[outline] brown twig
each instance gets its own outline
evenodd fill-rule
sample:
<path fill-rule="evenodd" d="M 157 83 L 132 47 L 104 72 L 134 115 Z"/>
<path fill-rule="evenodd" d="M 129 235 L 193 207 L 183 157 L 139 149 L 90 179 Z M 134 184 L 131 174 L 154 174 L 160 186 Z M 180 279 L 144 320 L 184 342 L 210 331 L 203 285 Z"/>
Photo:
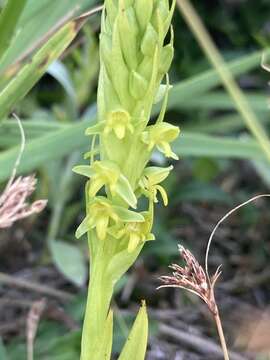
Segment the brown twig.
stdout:
<path fill-rule="evenodd" d="M 169 336 L 173 338 L 177 341 L 182 343 L 184 345 L 193 349 L 202 354 L 209 355 L 213 358 L 218 359 L 222 359 L 223 355 L 221 348 L 212 341 L 210 339 L 204 338 L 193 333 L 188 333 L 190 332 L 180 330 L 165 324 L 159 324 L 159 328 L 161 335 L 165 336 Z M 230 352 L 230 360 L 247 360 L 247 358 L 241 355 L 234 352 Z"/>
<path fill-rule="evenodd" d="M 39 284 L 32 281 L 31 282 L 23 279 L 19 279 L 10 275 L 0 272 L 0 283 L 5 284 L 11 286 L 22 288 L 35 292 L 48 296 L 50 296 L 58 299 L 61 301 L 69 301 L 73 299 L 72 295 L 64 291 L 54 289 L 48 286 Z"/>
<path fill-rule="evenodd" d="M 46 306 L 46 302 L 45 299 L 40 299 L 42 300 L 35 301 L 32 305 L 28 314 L 26 323 L 27 343 L 27 359 L 30 360 L 34 360 L 34 342 L 36 335 L 40 319 L 44 311 Z"/>

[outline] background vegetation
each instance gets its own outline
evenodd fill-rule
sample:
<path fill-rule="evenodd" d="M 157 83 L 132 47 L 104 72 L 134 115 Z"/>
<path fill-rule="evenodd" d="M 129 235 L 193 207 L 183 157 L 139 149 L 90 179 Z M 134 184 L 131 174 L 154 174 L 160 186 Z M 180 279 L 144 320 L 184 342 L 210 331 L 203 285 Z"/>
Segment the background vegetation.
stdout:
<path fill-rule="evenodd" d="M 85 241 L 75 242 L 74 232 L 84 215 L 83 180 L 70 172 L 73 165 L 78 163 L 90 143 L 83 131 L 96 119 L 96 89 L 99 63 L 98 50 L 99 15 L 91 16 L 87 22 L 71 19 L 94 6 L 96 2 L 88 0 L 72 1 L 43 1 L 27 0 L 18 19 L 15 37 L 6 50 L 4 41 L 0 42 L 0 114 L 3 119 L 13 107 L 23 121 L 26 137 L 26 148 L 18 171 L 25 174 L 35 172 L 39 180 L 36 196 L 50 199 L 47 208 L 41 215 L 16 224 L 13 228 L 0 232 L 0 360 L 26 359 L 26 318 L 34 302 L 44 297 L 46 304 L 35 343 L 36 359 L 73 360 L 79 358 L 80 332 L 86 296 L 87 268 L 87 245 Z M 118 340 L 114 345 L 115 353 L 121 348 L 122 342 L 140 300 L 145 298 L 150 309 L 151 331 L 148 359 L 219 359 L 214 327 L 204 305 L 186 293 L 170 290 L 155 290 L 159 283 L 158 276 L 167 273 L 167 265 L 178 260 L 177 243 L 187 246 L 202 262 L 207 240 L 214 225 L 232 207 L 256 194 L 269 192 L 270 180 L 269 163 L 259 145 L 247 129 L 232 100 L 224 88 L 216 71 L 212 69 L 180 14 L 177 10 L 174 19 L 176 53 L 170 77 L 175 87 L 171 90 L 167 118 L 181 127 L 182 134 L 175 144 L 173 149 L 181 157 L 166 185 L 170 199 L 170 208 L 158 210 L 155 231 L 157 240 L 146 244 L 140 259 L 132 270 L 123 280 L 115 298 Z M 268 308 L 269 303 L 270 257 L 269 237 L 270 209 L 267 199 L 244 208 L 226 222 L 219 231 L 211 251 L 210 264 L 212 269 L 222 263 L 223 276 L 217 287 L 217 295 L 230 347 L 235 350 L 234 359 L 266 359 L 270 351 L 267 333 L 270 327 Z M 193 1 L 193 3 L 216 43 L 261 123 L 269 130 L 269 110 L 267 99 L 269 74 L 260 67 L 262 49 L 268 49 L 270 38 L 269 1 L 236 0 L 210 1 Z M 17 155 L 20 142 L 20 132 L 14 119 L 4 119 L 0 124 L 0 182 L 4 186 L 9 177 Z M 153 163 L 165 163 L 157 153 L 153 159 Z M 183 336 L 188 332 L 191 343 Z"/>

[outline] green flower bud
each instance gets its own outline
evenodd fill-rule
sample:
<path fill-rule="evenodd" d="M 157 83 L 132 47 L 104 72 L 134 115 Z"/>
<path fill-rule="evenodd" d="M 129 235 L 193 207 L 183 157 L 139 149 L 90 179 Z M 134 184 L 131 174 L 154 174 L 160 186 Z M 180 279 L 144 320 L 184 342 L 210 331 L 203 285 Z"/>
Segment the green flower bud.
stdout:
<path fill-rule="evenodd" d="M 171 65 L 174 55 L 174 49 L 172 45 L 171 44 L 164 46 L 161 53 L 161 57 L 159 71 L 162 74 L 166 74 L 168 71 Z"/>
<path fill-rule="evenodd" d="M 130 81 L 129 86 L 130 92 L 135 99 L 138 100 L 142 99 L 145 95 L 148 87 L 148 83 L 146 79 L 138 73 L 134 71 L 132 71 L 130 75 Z"/>
<path fill-rule="evenodd" d="M 105 0 L 106 13 L 109 20 L 111 26 L 113 26 L 113 24 L 115 20 L 117 13 L 117 8 L 115 4 L 114 0 Z M 105 16 L 105 13 L 104 14 Z"/>
<path fill-rule="evenodd" d="M 142 32 L 144 32 L 146 28 L 146 27 L 149 23 L 152 15 L 153 9 L 153 0 L 136 0 L 135 3 L 135 10 L 137 18 L 138 21 Z"/>
<path fill-rule="evenodd" d="M 123 11 L 120 10 L 117 18 L 122 47 L 122 52 L 125 60 L 130 69 L 136 69 L 137 65 L 137 53 L 138 55 L 137 46 L 137 31 L 136 20 L 134 11 L 131 7 L 129 10 Z"/>
<path fill-rule="evenodd" d="M 146 56 L 147 56 L 151 57 L 154 54 L 156 46 L 158 43 L 158 35 L 156 31 L 153 26 L 149 23 L 147 26 L 147 28 L 142 41 L 141 48 L 142 53 Z"/>

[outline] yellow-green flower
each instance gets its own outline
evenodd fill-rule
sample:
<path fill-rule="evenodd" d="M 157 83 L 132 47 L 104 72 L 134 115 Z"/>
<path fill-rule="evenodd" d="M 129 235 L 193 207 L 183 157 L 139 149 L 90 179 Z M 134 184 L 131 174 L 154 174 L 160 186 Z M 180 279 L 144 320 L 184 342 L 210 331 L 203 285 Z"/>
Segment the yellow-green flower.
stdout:
<path fill-rule="evenodd" d="M 73 171 L 79 174 L 86 176 L 90 178 L 90 182 L 88 190 L 88 193 L 91 198 L 95 197 L 99 190 L 104 186 L 108 187 L 110 191 L 112 196 L 118 195 L 132 207 L 136 209 L 137 200 L 129 182 L 125 176 L 121 172 L 118 166 L 114 163 L 108 160 L 104 160 L 102 161 L 95 161 L 91 166 L 83 165 L 74 167 Z"/>
<path fill-rule="evenodd" d="M 88 205 L 88 214 L 76 231 L 76 237 L 79 238 L 89 230 L 96 229 L 97 235 L 100 240 L 105 240 L 108 229 L 112 224 L 117 224 L 120 222 L 124 223 L 143 222 L 144 218 L 141 214 L 133 211 L 128 210 L 122 207 L 114 205 L 111 201 L 104 197 L 97 197 Z"/>
<path fill-rule="evenodd" d="M 143 222 L 132 222 L 126 223 L 122 229 L 118 232 L 118 238 L 123 237 L 127 239 L 128 241 L 128 252 L 131 252 L 135 250 L 138 245 L 144 242 L 155 239 L 155 237 L 151 232 L 152 222 L 150 218 L 149 220 L 149 213 L 145 212 L 141 214 L 145 217 Z"/>
<path fill-rule="evenodd" d="M 168 197 L 165 189 L 160 185 L 159 184 L 166 179 L 170 172 L 173 168 L 173 166 L 171 166 L 166 168 L 154 167 L 149 167 L 144 170 L 143 176 L 140 182 L 140 186 L 142 190 L 143 193 L 156 203 L 158 202 L 157 196 L 159 191 L 163 200 L 164 205 L 167 206 L 168 204 Z"/>
<path fill-rule="evenodd" d="M 120 170 L 117 165 L 111 162 L 107 161 L 95 161 L 92 165 L 91 167 L 93 172 L 93 174 L 90 181 L 89 191 L 89 195 L 90 197 L 94 197 L 100 189 L 104 186 L 108 186 L 112 194 L 115 194 L 116 190 L 116 185 L 121 173 L 120 174 Z"/>
<path fill-rule="evenodd" d="M 180 131 L 178 127 L 165 122 L 162 122 L 154 125 L 148 126 L 145 132 L 143 132 L 142 137 L 143 142 L 148 145 L 148 150 L 151 151 L 156 145 L 158 150 L 165 154 L 166 157 L 170 157 L 176 160 L 179 158 L 172 150 L 170 144 L 173 141 L 179 136 Z"/>
<path fill-rule="evenodd" d="M 106 122 L 104 130 L 104 134 L 106 135 L 113 131 L 117 137 L 120 140 L 124 138 L 127 130 L 131 133 L 135 132 L 133 126 L 131 122 L 131 117 L 129 113 L 126 111 L 121 109 L 119 110 L 115 110 L 110 112 L 107 116 Z"/>

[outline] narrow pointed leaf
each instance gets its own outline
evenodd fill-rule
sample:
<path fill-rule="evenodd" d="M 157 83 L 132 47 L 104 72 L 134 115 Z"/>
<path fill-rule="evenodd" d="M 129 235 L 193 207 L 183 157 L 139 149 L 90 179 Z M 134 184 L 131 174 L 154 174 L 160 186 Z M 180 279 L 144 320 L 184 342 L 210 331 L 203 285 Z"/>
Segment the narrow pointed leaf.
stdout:
<path fill-rule="evenodd" d="M 0 93 L 0 120 L 9 113 L 17 101 L 21 100 L 46 71 L 49 66 L 54 60 L 58 58 L 65 49 L 71 42 L 77 34 L 77 30 L 76 22 L 72 21 L 66 25 L 55 34 L 32 58 L 25 63 L 17 64 L 15 68 L 10 71 L 14 73 L 2 89 Z M 9 72 L 7 76 L 11 76 Z M 2 76 L 5 78 L 5 74 Z"/>
<path fill-rule="evenodd" d="M 8 0 L 4 8 L 1 13 L 0 18 L 0 34 L 1 32 L 0 41 L 0 56 L 1 58 L 10 45 L 13 37 L 16 31 L 16 25 L 18 22 L 28 0 Z"/>
<path fill-rule="evenodd" d="M 140 309 L 133 326 L 126 342 L 118 360 L 144 360 L 146 352 L 148 335 L 148 320 L 145 303 L 143 303 Z"/>

